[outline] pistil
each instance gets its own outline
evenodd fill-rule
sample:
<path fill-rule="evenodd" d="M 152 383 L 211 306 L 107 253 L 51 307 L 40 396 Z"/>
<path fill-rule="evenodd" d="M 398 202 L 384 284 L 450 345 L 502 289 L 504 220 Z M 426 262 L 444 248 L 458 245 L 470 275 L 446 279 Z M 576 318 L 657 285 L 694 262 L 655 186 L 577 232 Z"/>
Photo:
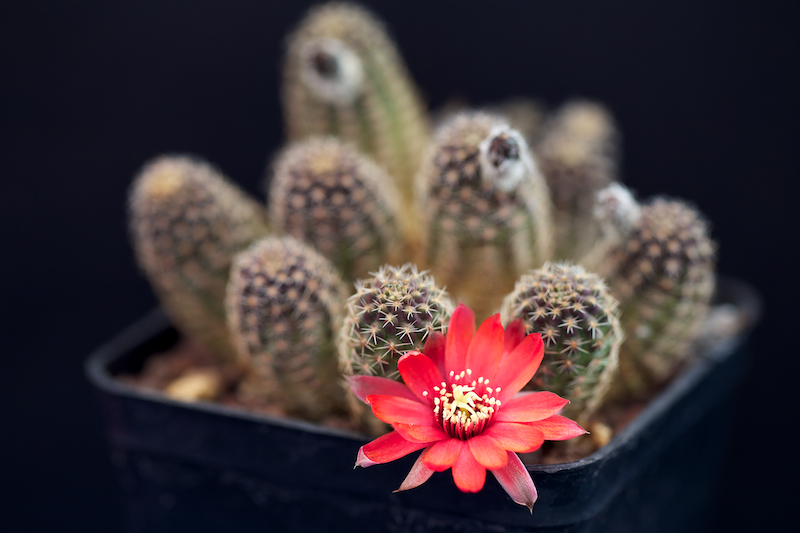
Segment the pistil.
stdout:
<path fill-rule="evenodd" d="M 435 418 L 449 436 L 463 440 L 480 434 L 485 428 L 499 407 L 501 402 L 495 398 L 494 394 L 499 392 L 499 388 L 493 389 L 488 386 L 490 381 L 481 376 L 471 381 L 472 373 L 470 368 L 458 374 L 450 373 L 450 384 L 443 381 L 440 385 L 433 388 L 438 395 L 433 398 Z"/>

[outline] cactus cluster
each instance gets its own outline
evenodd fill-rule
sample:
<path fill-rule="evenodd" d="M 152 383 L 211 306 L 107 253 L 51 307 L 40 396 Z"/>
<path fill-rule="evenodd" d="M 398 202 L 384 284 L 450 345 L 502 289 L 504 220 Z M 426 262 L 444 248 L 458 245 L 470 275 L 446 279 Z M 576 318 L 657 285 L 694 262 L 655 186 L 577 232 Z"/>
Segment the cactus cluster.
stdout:
<path fill-rule="evenodd" d="M 250 372 L 240 387 L 243 396 L 258 402 L 276 402 L 292 414 L 312 419 L 318 419 L 343 406 L 344 395 L 340 383 L 337 358 L 332 340 L 341 320 L 340 312 L 346 293 L 344 285 L 328 261 L 309 246 L 289 236 L 282 237 L 272 236 L 257 242 L 234 259 L 226 301 L 228 322 L 239 351 L 247 360 Z"/>
<path fill-rule="evenodd" d="M 627 386 L 638 392 L 650 385 L 663 382 L 681 361 L 687 350 L 688 344 L 696 337 L 715 287 L 715 246 L 709 235 L 708 225 L 696 210 L 684 202 L 657 198 L 640 207 L 639 215 L 626 240 L 609 253 L 604 273 L 612 290 L 625 306 L 621 319 L 628 337 L 621 356 L 622 370 Z"/>
<path fill-rule="evenodd" d="M 552 250 L 551 206 L 546 184 L 537 169 L 525 139 L 501 117 L 482 113 L 467 113 L 458 115 L 439 129 L 427 155 L 418 179 L 419 213 L 422 218 L 425 263 L 449 289 L 454 296 L 473 308 L 479 318 L 484 318 L 496 310 L 504 294 L 512 289 L 515 281 L 521 274 L 550 257 Z"/>
<path fill-rule="evenodd" d="M 134 182 L 130 195 L 130 228 L 138 262 L 146 273 L 167 312 L 175 323 L 215 354 L 228 360 L 237 357 L 226 326 L 224 300 L 232 257 L 259 238 L 268 235 L 267 211 L 205 162 L 183 156 L 164 157 L 149 162 Z"/>
<path fill-rule="evenodd" d="M 394 44 L 379 21 L 365 9 L 351 4 L 333 2 L 313 8 L 289 39 L 283 79 L 283 100 L 288 141 L 297 141 L 316 135 L 333 135 L 351 143 L 386 167 L 395 180 L 404 200 L 410 204 L 413 188 L 412 183 L 427 143 L 429 126 L 425 107 Z"/>
<path fill-rule="evenodd" d="M 506 322 L 521 319 L 527 333 L 536 332 L 541 334 L 545 345 L 545 357 L 538 373 L 525 389 L 530 390 L 548 390 L 570 399 L 571 403 L 566 409 L 575 416 L 584 417 L 592 414 L 602 402 L 618 364 L 619 349 L 623 339 L 619 318 L 618 303 L 599 276 L 585 271 L 581 266 L 564 263 L 547 263 L 541 268 L 522 276 L 504 302 L 502 314 Z"/>
<path fill-rule="evenodd" d="M 550 113 L 528 100 L 454 113 L 431 133 L 427 113 L 395 47 L 378 20 L 360 7 L 332 2 L 312 9 L 289 39 L 284 74 L 283 97 L 288 143 L 271 167 L 267 209 L 234 186 L 208 165 L 186 157 L 165 157 L 148 164 L 136 180 L 130 200 L 131 229 L 138 258 L 175 325 L 227 361 L 235 361 L 245 369 L 235 394 L 247 405 L 277 405 L 288 414 L 314 420 L 347 415 L 359 420 L 342 386 L 345 375 L 358 374 L 398 378 L 397 360 L 407 350 L 423 349 L 432 332 L 445 332 L 455 301 L 470 305 L 479 319 L 501 311 L 505 326 L 543 335 L 546 353 L 543 366 L 526 388 L 551 390 L 570 400 L 569 415 L 586 421 L 602 411 L 609 399 L 637 393 L 670 377 L 698 333 L 714 287 L 714 246 L 702 215 L 681 201 L 658 199 L 640 204 L 617 180 L 618 136 L 612 117 L 600 104 L 575 100 Z M 171 388 L 186 391 L 182 381 Z"/>
<path fill-rule="evenodd" d="M 544 127 L 536 151 L 541 170 L 546 179 L 553 199 L 555 228 L 558 244 L 557 257 L 574 260 L 580 258 L 592 245 L 597 236 L 597 227 L 592 218 L 592 213 L 596 193 L 616 180 L 616 166 L 618 147 L 616 128 L 610 115 L 603 107 L 593 102 L 575 101 L 567 104 L 557 111 Z"/>
<path fill-rule="evenodd" d="M 339 339 L 341 367 L 346 375 L 377 375 L 396 379 L 399 375 L 397 368 L 397 359 L 407 351 L 422 349 L 431 332 L 444 332 L 454 306 L 445 291 L 437 287 L 432 277 L 425 272 L 419 272 L 413 264 L 406 264 L 398 268 L 390 266 L 381 267 L 371 278 L 361 280 L 355 284 L 355 293 L 348 300 L 345 316 L 346 322 L 341 330 Z"/>
<path fill-rule="evenodd" d="M 332 137 L 311 139 L 299 142 L 287 149 L 277 160 L 270 186 L 270 214 L 274 229 L 310 243 L 352 281 L 365 276 L 385 262 L 394 262 L 402 245 L 397 191 L 385 172 L 376 164 L 353 148 Z"/>

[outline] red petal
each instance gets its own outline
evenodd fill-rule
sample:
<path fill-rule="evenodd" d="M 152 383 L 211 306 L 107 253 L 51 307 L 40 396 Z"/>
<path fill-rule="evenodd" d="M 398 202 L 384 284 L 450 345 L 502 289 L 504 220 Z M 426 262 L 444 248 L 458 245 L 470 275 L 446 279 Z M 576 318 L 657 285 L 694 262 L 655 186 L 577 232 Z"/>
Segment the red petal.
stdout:
<path fill-rule="evenodd" d="M 569 402 L 553 393 L 544 391 L 546 392 L 535 392 L 516 396 L 504 403 L 495 415 L 493 419 L 497 421 L 518 422 L 530 422 L 542 420 L 555 414 Z"/>
<path fill-rule="evenodd" d="M 474 379 L 480 376 L 493 380 L 503 354 L 504 342 L 504 330 L 500 321 L 500 315 L 496 314 L 483 322 L 469 345 L 466 360 L 465 368 L 471 369 Z"/>
<path fill-rule="evenodd" d="M 588 433 L 574 421 L 560 415 L 554 415 L 543 420 L 529 424 L 542 432 L 546 440 L 567 440 Z"/>
<path fill-rule="evenodd" d="M 422 456 L 423 461 L 429 468 L 440 472 L 446 470 L 452 466 L 459 456 L 464 445 L 464 441 L 453 438 L 440 441 L 432 445 Z"/>
<path fill-rule="evenodd" d="M 506 450 L 496 441 L 491 437 L 485 434 L 470 438 L 466 441 L 472 454 L 479 464 L 488 469 L 499 468 L 505 465 L 508 459 Z"/>
<path fill-rule="evenodd" d="M 495 422 L 482 433 L 492 438 L 505 450 L 522 453 L 528 453 L 539 449 L 545 440 L 543 433 L 534 426 L 530 425 L 505 422 Z"/>
<path fill-rule="evenodd" d="M 451 371 L 458 372 L 465 369 L 465 365 L 468 348 L 475 334 L 475 319 L 474 314 L 471 309 L 460 303 L 451 316 L 446 337 L 446 348 L 445 371 L 446 374 Z"/>
<path fill-rule="evenodd" d="M 420 442 L 429 443 L 448 439 L 448 435 L 443 430 L 437 426 L 408 424 L 402 423 L 395 423 L 392 427 L 406 439 L 415 442 Z"/>
<path fill-rule="evenodd" d="M 417 351 L 410 351 L 401 357 L 398 361 L 398 369 L 404 382 L 413 393 L 422 401 L 427 405 L 432 404 L 432 398 L 436 394 L 432 387 L 436 386 L 440 386 L 444 379 L 436 365 L 426 356 L 422 353 Z M 427 396 L 422 393 L 427 392 Z"/>
<path fill-rule="evenodd" d="M 456 485 L 462 492 L 478 492 L 483 488 L 486 476 L 486 469 L 477 462 L 472 453 L 467 448 L 462 448 L 462 450 L 452 467 L 453 478 Z"/>
<path fill-rule="evenodd" d="M 417 399 L 411 400 L 394 396 L 376 395 L 371 395 L 366 398 L 376 417 L 385 422 L 391 424 L 398 423 L 422 425 L 431 425 L 435 423 L 435 418 L 430 407 L 421 403 Z"/>
<path fill-rule="evenodd" d="M 502 391 L 495 397 L 504 403 L 510 399 L 526 385 L 534 375 L 542 360 L 544 353 L 544 346 L 540 334 L 530 334 L 509 354 L 503 359 L 493 382 L 495 387 L 500 386 Z"/>
<path fill-rule="evenodd" d="M 366 397 L 375 394 L 401 397 L 409 399 L 416 400 L 416 397 L 410 389 L 404 384 L 390 379 L 374 376 L 362 376 L 350 376 L 346 378 L 353 393 L 362 401 L 366 403 Z"/>
<path fill-rule="evenodd" d="M 516 454 L 512 452 L 508 452 L 508 460 L 506 465 L 499 469 L 492 470 L 492 473 L 503 488 L 515 503 L 528 507 L 531 511 L 538 495 L 530 474 Z"/>
<path fill-rule="evenodd" d="M 423 353 L 439 368 L 440 372 L 444 374 L 445 364 L 445 353 L 446 345 L 445 336 L 438 331 L 430 333 L 422 350 Z"/>
<path fill-rule="evenodd" d="M 390 462 L 422 448 L 427 444 L 407 441 L 397 431 L 393 431 L 384 435 L 361 447 L 356 464 L 356 466 L 360 466 L 365 467 Z"/>
<path fill-rule="evenodd" d="M 504 355 L 511 353 L 525 338 L 526 334 L 523 320 L 520 318 L 511 322 L 506 328 L 504 336 Z"/>
<path fill-rule="evenodd" d="M 426 453 L 424 452 L 417 459 L 400 487 L 393 492 L 399 492 L 415 488 L 422 484 L 430 478 L 434 471 L 426 466 L 422 461 L 422 456 Z"/>

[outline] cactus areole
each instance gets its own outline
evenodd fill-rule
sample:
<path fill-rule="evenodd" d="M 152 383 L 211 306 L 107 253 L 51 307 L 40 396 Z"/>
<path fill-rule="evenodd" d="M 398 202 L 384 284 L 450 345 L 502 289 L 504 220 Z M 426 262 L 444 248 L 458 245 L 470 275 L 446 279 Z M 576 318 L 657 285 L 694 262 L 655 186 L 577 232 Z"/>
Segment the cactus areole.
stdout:
<path fill-rule="evenodd" d="M 474 313 L 461 304 L 452 315 L 446 338 L 437 332 L 432 335 L 422 351 L 410 351 L 399 360 L 398 367 L 404 383 L 373 376 L 356 376 L 348 378 L 353 392 L 371 407 L 377 417 L 392 426 L 393 430 L 360 448 L 355 466 L 366 467 L 395 460 L 420 449 L 424 449 L 398 490 L 403 491 L 419 486 L 430 478 L 434 471 L 452 470 L 456 486 L 463 492 L 479 492 L 483 487 L 488 469 L 514 501 L 531 509 L 537 498 L 537 492 L 529 473 L 516 453 L 534 452 L 547 440 L 564 440 L 582 435 L 586 432 L 573 421 L 557 414 L 568 401 L 548 391 L 516 395 L 536 372 L 545 352 L 540 334 L 525 335 L 521 322 L 514 322 L 504 331 L 498 314 L 486 320 L 476 332 Z"/>

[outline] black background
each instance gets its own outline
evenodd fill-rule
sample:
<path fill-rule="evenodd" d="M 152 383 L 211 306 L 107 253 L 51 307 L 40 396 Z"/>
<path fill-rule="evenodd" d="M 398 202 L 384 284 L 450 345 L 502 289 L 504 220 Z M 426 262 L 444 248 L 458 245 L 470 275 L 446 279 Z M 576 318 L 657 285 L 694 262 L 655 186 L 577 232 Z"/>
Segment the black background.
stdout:
<path fill-rule="evenodd" d="M 309 2 L 105 1 L 4 4 L 0 21 L 0 233 L 0 257 L 2 346 L 0 362 L 0 531 L 115 531 L 121 528 L 117 489 L 82 363 L 87 353 L 155 305 L 153 296 L 133 263 L 125 228 L 126 188 L 142 162 L 164 151 L 201 154 L 259 197 L 264 167 L 281 142 L 282 127 L 278 93 L 283 37 L 307 8 Z M 516 95 L 535 96 L 554 106 L 574 95 L 597 99 L 612 108 L 624 136 L 623 180 L 644 198 L 660 192 L 692 200 L 713 222 L 721 272 L 750 281 L 763 292 L 768 314 L 756 332 L 754 367 L 737 401 L 739 420 L 714 510 L 719 531 L 765 530 L 792 516 L 797 504 L 797 443 L 798 315 L 798 129 L 799 10 L 793 1 L 750 2 L 674 0 L 667 2 L 367 2 L 386 21 L 430 105 L 437 108 L 452 96 L 465 96 L 478 105 Z"/>

